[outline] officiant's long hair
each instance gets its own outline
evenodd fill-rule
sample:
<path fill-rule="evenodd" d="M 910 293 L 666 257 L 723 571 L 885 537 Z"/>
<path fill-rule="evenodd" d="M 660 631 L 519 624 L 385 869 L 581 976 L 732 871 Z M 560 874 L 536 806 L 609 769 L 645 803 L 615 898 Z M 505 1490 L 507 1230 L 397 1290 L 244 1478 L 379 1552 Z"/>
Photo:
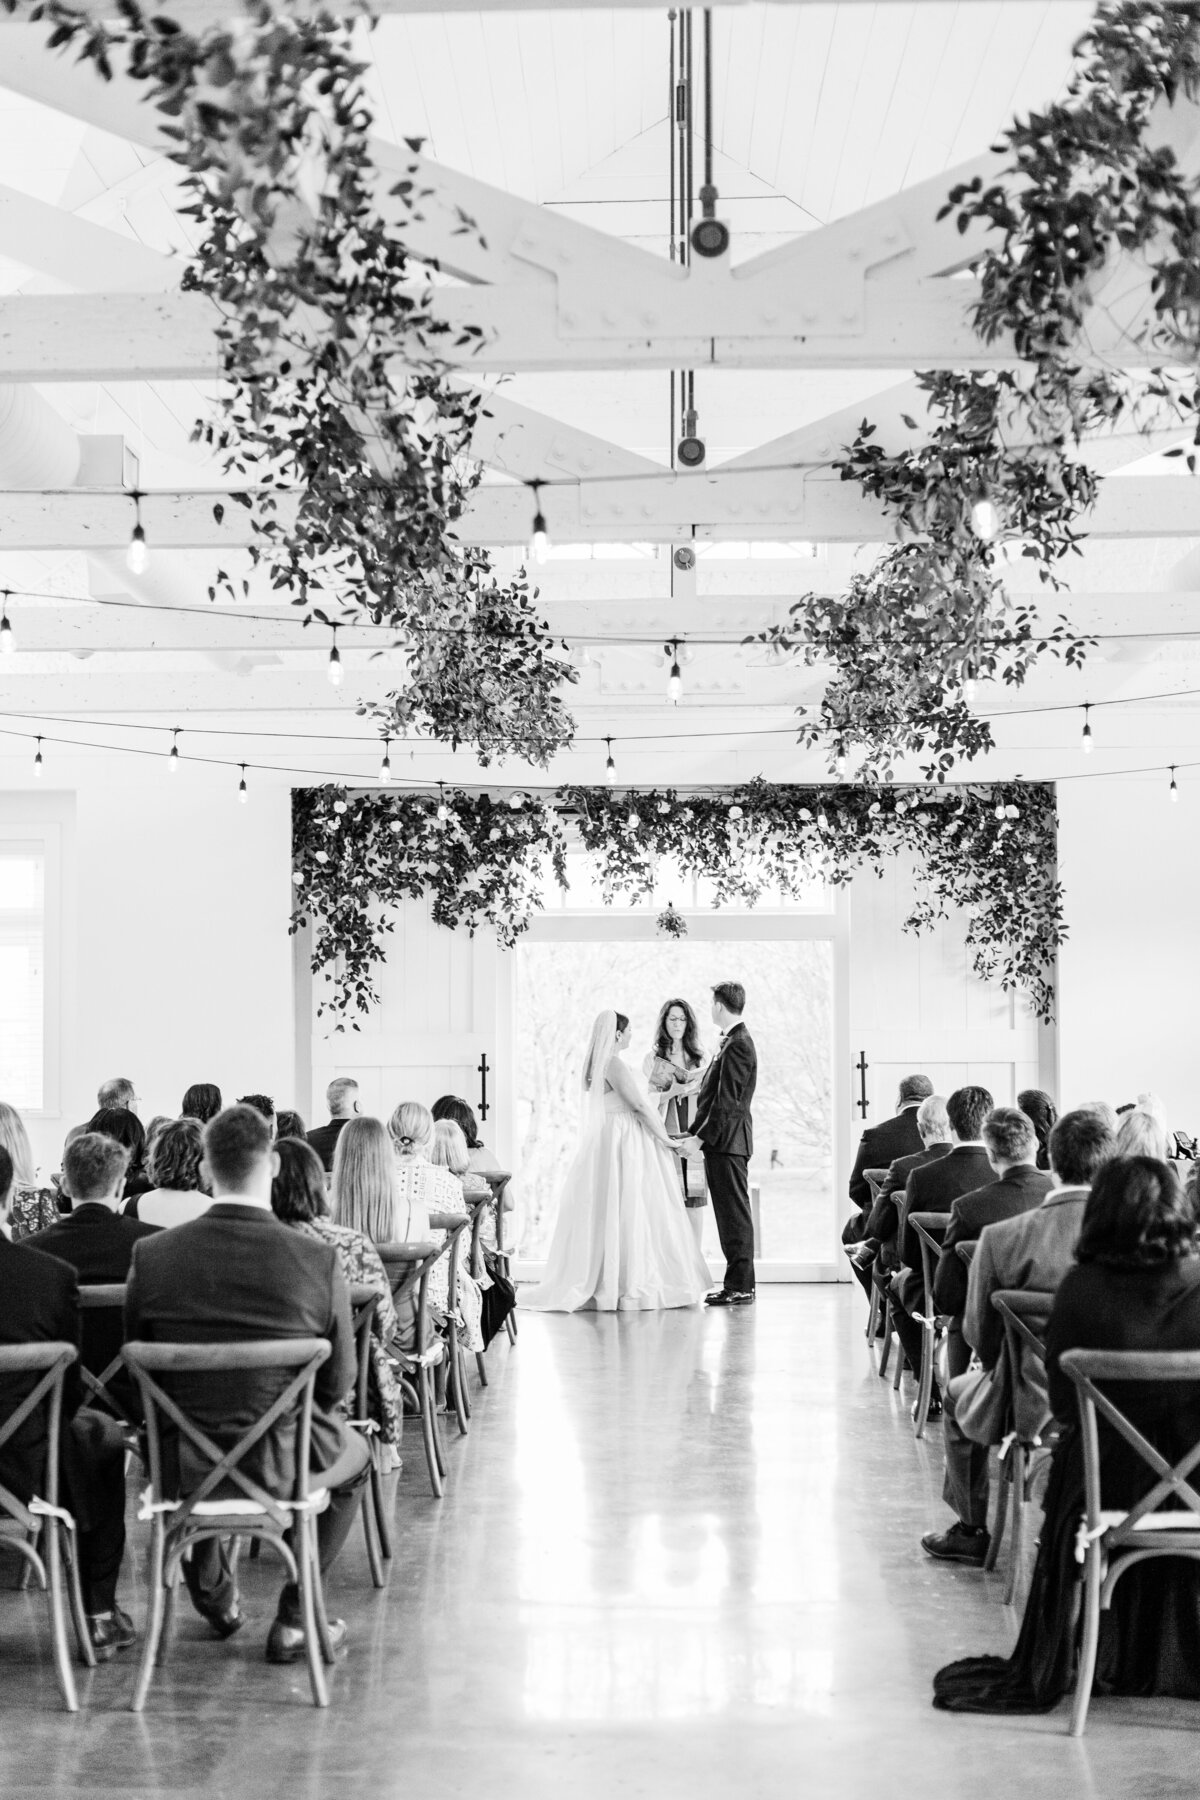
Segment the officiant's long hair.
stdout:
<path fill-rule="evenodd" d="M 682 1049 L 687 1060 L 694 1067 L 698 1067 L 704 1058 L 696 1015 L 688 1002 L 681 998 L 672 998 L 663 1003 L 656 1023 L 654 1039 L 654 1054 L 661 1059 L 669 1058 L 672 1045 L 666 1022 L 669 1014 L 674 1008 L 678 1008 L 685 1014 L 686 1024 L 682 1042 Z"/>

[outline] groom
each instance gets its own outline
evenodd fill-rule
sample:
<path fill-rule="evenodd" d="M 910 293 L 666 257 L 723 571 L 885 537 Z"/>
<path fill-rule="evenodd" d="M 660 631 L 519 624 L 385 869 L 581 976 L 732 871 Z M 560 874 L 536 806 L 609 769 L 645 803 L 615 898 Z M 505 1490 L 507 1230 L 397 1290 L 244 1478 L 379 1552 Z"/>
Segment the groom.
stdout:
<path fill-rule="evenodd" d="M 756 1086 L 757 1060 L 753 1042 L 742 1021 L 746 993 L 741 983 L 727 982 L 713 988 L 712 1019 L 722 1033 L 722 1043 L 701 1084 L 692 1131 L 701 1151 L 721 1244 L 727 1263 L 723 1286 L 706 1296 L 708 1306 L 751 1305 L 755 1300 L 754 1235 L 749 1195 L 748 1164 L 753 1148 L 751 1105 Z"/>

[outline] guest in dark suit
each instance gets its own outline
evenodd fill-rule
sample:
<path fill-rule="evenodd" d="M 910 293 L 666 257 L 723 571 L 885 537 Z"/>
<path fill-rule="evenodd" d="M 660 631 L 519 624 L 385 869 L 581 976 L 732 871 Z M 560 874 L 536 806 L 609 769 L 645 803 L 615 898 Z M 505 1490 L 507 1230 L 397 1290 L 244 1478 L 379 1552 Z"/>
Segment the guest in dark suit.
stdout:
<path fill-rule="evenodd" d="M 1046 1343 L 1050 1407 L 1063 1430 L 1053 1453 L 1036 1563 L 1021 1628 L 1012 1657 L 979 1656 L 948 1665 L 935 1675 L 935 1707 L 984 1712 L 1044 1712 L 1071 1688 L 1076 1666 L 1080 1570 L 1075 1546 L 1084 1503 L 1082 1443 L 1075 1387 L 1059 1366 L 1065 1350 L 1200 1351 L 1200 1280 L 1195 1211 L 1170 1164 L 1141 1157 L 1111 1160 L 1099 1170 L 1084 1209 L 1075 1265 L 1064 1274 L 1050 1314 Z M 1116 1585 L 1102 1617 L 1095 1692 L 1200 1699 L 1200 1567 L 1180 1557 L 1133 1566 Z M 1200 1399 L 1193 1384 L 1100 1384 L 1168 1463 L 1175 1464 L 1200 1437 Z M 1097 1424 L 1106 1506 L 1124 1511 L 1151 1488 L 1155 1478 L 1147 1464 L 1101 1416 Z"/>
<path fill-rule="evenodd" d="M 894 1302 L 893 1322 L 913 1371 L 920 1376 L 924 1342 L 923 1331 L 913 1315 L 925 1310 L 926 1299 L 921 1271 L 920 1243 L 909 1220 L 913 1213 L 949 1213 L 955 1199 L 991 1181 L 993 1173 L 981 1135 L 984 1121 L 993 1108 L 992 1095 L 983 1087 L 969 1086 L 953 1091 L 946 1102 L 952 1142 L 947 1155 L 912 1170 L 908 1176 L 897 1236 L 900 1273 L 892 1278 L 889 1291 Z M 930 1400 L 930 1417 L 941 1415 L 941 1394 L 935 1380 Z"/>
<path fill-rule="evenodd" d="M 721 1046 L 707 1069 L 699 1092 L 691 1137 L 680 1140 L 684 1155 L 701 1151 L 726 1268 L 722 1287 L 706 1296 L 709 1305 L 751 1305 L 755 1297 L 754 1236 L 749 1194 L 748 1165 L 753 1149 L 751 1106 L 756 1087 L 757 1061 L 754 1044 L 742 1020 L 746 993 L 741 983 L 727 982 L 713 988 L 712 1018 L 722 1033 Z"/>
<path fill-rule="evenodd" d="M 966 1371 L 971 1355 L 962 1333 L 962 1317 L 967 1301 L 968 1271 L 953 1247 L 960 1242 L 976 1242 L 985 1227 L 1037 1208 L 1053 1184 L 1051 1174 L 1037 1170 L 1038 1140 L 1034 1123 L 1022 1110 L 997 1107 L 984 1122 L 983 1138 L 997 1180 L 954 1200 L 944 1241 L 947 1252 L 938 1265 L 934 1286 L 935 1310 L 950 1317 L 946 1356 L 951 1377 Z M 927 1553 L 942 1560 L 981 1561 L 988 1547 L 989 1449 L 966 1437 L 956 1423 L 952 1401 L 946 1398 L 943 1431 L 944 1465 L 943 1499 L 954 1513 L 956 1522 L 947 1532 L 927 1534 L 921 1542 Z"/>
<path fill-rule="evenodd" d="M 128 1157 L 122 1145 L 106 1134 L 88 1132 L 73 1140 L 64 1150 L 62 1187 L 72 1202 L 72 1210 L 44 1231 L 27 1240 L 30 1245 L 71 1265 L 83 1286 L 126 1282 L 136 1242 L 156 1231 L 154 1225 L 120 1214 Z M 85 1367 L 98 1376 L 119 1353 L 123 1342 L 123 1322 L 119 1310 L 105 1308 L 84 1313 L 81 1357 Z M 124 1402 L 133 1402 L 137 1393 L 129 1377 L 117 1377 L 113 1381 Z"/>
<path fill-rule="evenodd" d="M 872 1276 L 875 1272 L 893 1272 L 898 1267 L 897 1246 L 900 1212 L 908 1176 L 912 1170 L 944 1156 L 951 1149 L 949 1124 L 944 1096 L 930 1095 L 921 1102 L 916 1112 L 917 1125 L 924 1148 L 914 1153 L 897 1157 L 889 1166 L 867 1221 L 865 1235 L 851 1254 L 851 1268 L 869 1295 Z"/>
<path fill-rule="evenodd" d="M 899 1158 L 920 1154 L 925 1146 L 919 1127 L 917 1112 L 922 1102 L 933 1094 L 933 1084 L 928 1077 L 918 1074 L 904 1076 L 899 1086 L 897 1110 L 894 1116 L 863 1131 L 849 1182 L 849 1198 L 859 1212 L 851 1216 L 843 1232 L 843 1243 L 859 1242 L 866 1234 L 867 1217 L 872 1207 L 872 1192 L 866 1177 L 867 1169 L 887 1169 Z"/>
<path fill-rule="evenodd" d="M 307 1133 L 307 1141 L 318 1154 L 327 1173 L 332 1171 L 334 1156 L 338 1139 L 347 1122 L 358 1113 L 359 1090 L 357 1082 L 347 1076 L 334 1079 L 327 1087 L 326 1098 L 331 1117 L 328 1124 Z"/>
<path fill-rule="evenodd" d="M 311 1467 L 331 1493 L 330 1505 L 317 1519 L 321 1571 L 329 1569 L 350 1531 L 369 1459 L 366 1441 L 347 1426 L 337 1410 L 353 1385 L 357 1367 L 347 1288 L 334 1248 L 284 1226 L 271 1211 L 271 1186 L 280 1166 L 265 1117 L 240 1103 L 219 1114 L 204 1130 L 205 1168 L 215 1199 L 204 1216 L 138 1243 L 127 1293 L 127 1337 L 158 1342 L 223 1342 L 306 1337 L 329 1339 L 332 1353 L 315 1377 Z M 178 1377 L 173 1389 L 181 1404 L 218 1443 L 231 1444 L 287 1383 L 286 1371 Z M 235 1581 L 222 1547 L 213 1542 L 198 1545 L 184 1571 L 193 1603 L 220 1636 L 228 1636 L 243 1624 Z M 240 1466 L 273 1492 L 290 1495 L 294 1483 L 291 1421 L 268 1432 Z M 297 1586 L 289 1582 L 282 1590 L 267 1644 L 267 1660 L 282 1663 L 298 1661 L 304 1647 Z M 335 1645 L 345 1641 L 345 1622 L 333 1621 Z M 180 1481 L 187 1484 L 186 1453 L 181 1453 Z"/>
<path fill-rule="evenodd" d="M 81 1584 L 91 1640 L 98 1659 L 107 1660 L 136 1641 L 131 1619 L 116 1603 L 117 1582 L 125 1545 L 124 1446 L 119 1428 L 102 1414 L 83 1406 L 78 1364 L 70 1365 L 64 1377 L 61 1458 L 65 1491 L 60 1498 L 76 1519 Z M 80 1313 L 76 1275 L 68 1264 L 33 1247 L 29 1239 L 14 1247 L 7 1224 L 15 1174 L 8 1153 L 0 1147 L 0 1344 L 17 1345 L 41 1342 L 79 1343 Z M 36 1494 L 44 1477 L 46 1441 L 44 1416 L 35 1412 L 0 1451 L 0 1481 L 24 1502 Z M 37 1385 L 38 1374 L 7 1378 L 0 1386 L 0 1416 L 7 1415 Z"/>

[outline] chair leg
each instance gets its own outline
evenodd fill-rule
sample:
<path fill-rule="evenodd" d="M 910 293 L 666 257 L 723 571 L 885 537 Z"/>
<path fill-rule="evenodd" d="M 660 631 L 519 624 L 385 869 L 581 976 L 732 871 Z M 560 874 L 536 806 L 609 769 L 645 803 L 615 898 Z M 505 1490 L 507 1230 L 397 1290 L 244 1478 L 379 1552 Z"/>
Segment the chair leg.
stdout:
<path fill-rule="evenodd" d="M 872 1279 L 870 1283 L 870 1296 L 868 1320 L 865 1334 L 868 1342 L 873 1343 L 877 1334 L 879 1319 L 879 1292 Z"/>
<path fill-rule="evenodd" d="M 1088 1546 L 1084 1583 L 1082 1640 L 1077 1669 L 1075 1692 L 1069 1731 L 1072 1737 L 1082 1737 L 1085 1728 L 1095 1670 L 1098 1645 L 1102 1573 L 1100 1545 L 1093 1541 Z"/>
<path fill-rule="evenodd" d="M 318 1633 L 317 1613 L 314 1598 L 314 1583 L 320 1580 L 315 1551 L 315 1522 L 310 1516 L 303 1516 L 295 1536 L 295 1548 L 299 1579 L 299 1593 L 306 1654 L 314 1705 L 320 1708 L 328 1707 L 328 1690 L 324 1672 L 323 1649 Z"/>
<path fill-rule="evenodd" d="M 48 1593 L 51 1629 L 55 1667 L 66 1710 L 73 1713 L 79 1709 L 68 1645 L 63 1590 L 62 1550 L 59 1521 L 54 1518 L 47 1518 L 44 1535 L 47 1551 Z"/>
<path fill-rule="evenodd" d="M 893 1349 L 893 1337 L 890 1307 L 884 1306 L 884 1327 L 878 1372 L 880 1379 L 886 1379 L 890 1360 Z"/>
<path fill-rule="evenodd" d="M 68 1594 L 75 1635 L 81 1658 L 88 1668 L 96 1667 L 96 1659 L 88 1628 L 82 1593 L 78 1549 L 70 1533 L 62 1539 L 67 1564 Z"/>
<path fill-rule="evenodd" d="M 995 1521 L 991 1531 L 989 1544 L 983 1566 L 989 1571 L 995 1568 L 1006 1525 L 1011 1470 L 1010 1462 L 1007 1457 L 999 1464 Z"/>
<path fill-rule="evenodd" d="M 428 1368 L 422 1367 L 418 1375 L 418 1386 L 422 1435 L 431 1487 L 435 1498 L 443 1497 L 442 1471 L 436 1443 L 435 1426 L 435 1405 L 430 1374 Z"/>
<path fill-rule="evenodd" d="M 516 1344 L 518 1336 L 518 1330 L 515 1309 L 506 1316 L 506 1330 L 510 1343 Z"/>
<path fill-rule="evenodd" d="M 377 1459 L 373 1456 L 369 1480 L 369 1485 L 374 1513 L 375 1528 L 379 1544 L 382 1559 L 389 1562 L 392 1558 L 392 1545 L 382 1473 L 379 1467 Z"/>
<path fill-rule="evenodd" d="M 477 1352 L 476 1357 L 477 1371 L 481 1385 L 485 1387 L 489 1386 L 488 1381 L 485 1356 L 482 1352 Z"/>
<path fill-rule="evenodd" d="M 893 1392 L 900 1390 L 902 1374 L 908 1365 L 907 1355 L 897 1336 L 895 1351 L 895 1361 L 892 1382 Z M 889 1324 L 891 1315 L 889 1313 Z"/>
<path fill-rule="evenodd" d="M 935 1341 L 935 1334 L 932 1326 L 922 1325 L 922 1362 L 914 1429 L 916 1439 L 923 1439 L 927 1422 L 932 1390 Z"/>
<path fill-rule="evenodd" d="M 129 1709 L 137 1713 L 143 1710 L 153 1673 L 161 1637 L 164 1613 L 164 1555 L 165 1533 L 161 1515 L 155 1515 L 152 1527 L 148 1584 L 148 1606 L 142 1656 L 134 1691 Z"/>
<path fill-rule="evenodd" d="M 1010 1450 L 1012 1465 L 1011 1495 L 1012 1516 L 1009 1559 L 1004 1598 L 1004 1605 L 1012 1605 L 1018 1580 L 1023 1549 L 1023 1533 L 1025 1510 L 1027 1470 L 1024 1445 L 1014 1442 Z"/>
<path fill-rule="evenodd" d="M 369 1567 L 374 1588 L 382 1588 L 385 1584 L 376 1532 L 375 1509 L 375 1497 L 369 1479 L 362 1487 L 360 1506 Z"/>
<path fill-rule="evenodd" d="M 456 1328 L 451 1325 L 447 1344 L 448 1366 L 448 1399 L 455 1412 L 460 1433 L 463 1437 L 469 1433 L 469 1408 L 466 1398 L 463 1376 L 463 1355 Z"/>

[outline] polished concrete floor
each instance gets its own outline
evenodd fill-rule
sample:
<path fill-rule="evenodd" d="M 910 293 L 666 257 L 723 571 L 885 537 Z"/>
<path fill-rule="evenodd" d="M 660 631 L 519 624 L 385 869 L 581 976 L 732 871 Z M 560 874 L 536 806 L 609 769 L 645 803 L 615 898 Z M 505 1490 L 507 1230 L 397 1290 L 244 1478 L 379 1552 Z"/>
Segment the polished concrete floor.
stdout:
<path fill-rule="evenodd" d="M 265 1564 L 249 1570 L 249 1628 L 222 1646 L 189 1613 L 141 1718 L 125 1711 L 134 1671 L 124 1658 L 82 1677 L 79 1715 L 59 1712 L 39 1597 L 0 1586 L 0 1797 L 171 1793 L 181 1800 L 318 1800 L 353 1795 L 521 1800 L 821 1796 L 848 1800 L 892 1794 L 1157 1800 L 1200 1793 L 1200 1709 L 1172 1703 L 1096 1702 L 1085 1741 L 1066 1739 L 1064 1714 L 1013 1720 L 940 1716 L 929 1705 L 931 1671 L 960 1652 L 1009 1649 L 1018 1622 L 996 1577 L 930 1564 L 916 1545 L 920 1532 L 942 1521 L 938 1432 L 916 1445 L 902 1397 L 877 1379 L 862 1334 L 862 1297 L 842 1287 L 773 1287 L 753 1312 L 523 1318 L 518 1346 L 496 1345 L 468 1440 L 451 1442 L 449 1492 L 441 1504 L 429 1497 L 415 1433 L 396 1489 L 397 1551 L 385 1592 L 371 1589 L 358 1528 L 330 1584 L 331 1610 L 348 1618 L 352 1636 L 325 1714 L 310 1707 L 304 1670 L 269 1669 L 261 1655 L 275 1587 Z M 139 1621 L 144 1601 L 135 1566 L 124 1584 Z"/>

